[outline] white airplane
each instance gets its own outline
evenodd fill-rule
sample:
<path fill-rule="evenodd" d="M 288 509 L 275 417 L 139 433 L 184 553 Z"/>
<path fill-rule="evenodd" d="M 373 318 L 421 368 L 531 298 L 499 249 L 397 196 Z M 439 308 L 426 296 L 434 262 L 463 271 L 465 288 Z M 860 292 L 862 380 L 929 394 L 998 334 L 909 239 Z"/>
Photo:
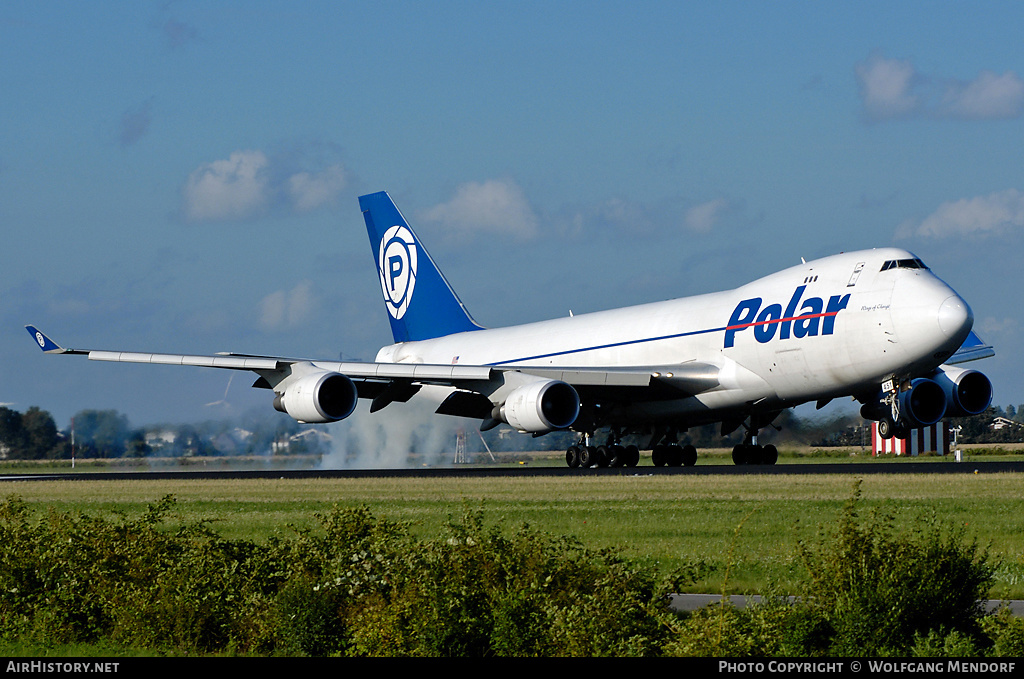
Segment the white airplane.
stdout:
<path fill-rule="evenodd" d="M 90 360 L 199 366 L 252 371 L 259 376 L 253 386 L 274 391 L 274 407 L 303 423 L 339 422 L 353 413 L 358 398 L 372 399 L 371 413 L 422 393 L 442 391 L 437 413 L 480 419 L 483 431 L 503 423 L 535 436 L 558 430 L 573 430 L 580 440 L 565 453 L 568 466 L 635 466 L 640 448 L 620 445 L 625 435 L 643 434 L 655 465 L 693 465 L 697 450 L 678 444 L 679 435 L 692 426 L 721 422 L 723 436 L 745 426 L 745 440 L 732 451 L 735 464 L 775 464 L 777 449 L 757 444 L 757 435 L 785 409 L 814 400 L 820 407 L 835 397 L 857 398 L 865 418 L 878 420 L 882 436 L 906 436 L 910 429 L 935 423 L 944 417 L 983 413 L 992 400 L 992 384 L 984 374 L 953 365 L 995 354 L 972 332 L 973 314 L 965 301 L 911 253 L 894 247 L 845 253 L 803 263 L 729 291 L 573 316 L 506 328 L 484 329 L 473 320 L 386 191 L 359 197 L 396 343 L 381 348 L 374 363 L 289 358 L 225 353 L 207 356 L 65 349 L 34 328 L 25 326 L 45 353 L 86 354 Z M 607 430 L 607 445 L 592 446 L 598 430 Z"/>

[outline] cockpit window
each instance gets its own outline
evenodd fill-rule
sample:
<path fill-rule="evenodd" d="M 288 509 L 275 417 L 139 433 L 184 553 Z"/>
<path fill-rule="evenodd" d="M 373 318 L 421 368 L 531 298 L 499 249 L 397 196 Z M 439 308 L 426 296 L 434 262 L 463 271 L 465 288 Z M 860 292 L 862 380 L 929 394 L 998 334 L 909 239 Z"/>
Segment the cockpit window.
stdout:
<path fill-rule="evenodd" d="M 929 269 L 920 258 L 913 258 L 911 259 L 889 260 L 884 263 L 881 268 L 881 271 L 898 268 L 911 269 Z"/>

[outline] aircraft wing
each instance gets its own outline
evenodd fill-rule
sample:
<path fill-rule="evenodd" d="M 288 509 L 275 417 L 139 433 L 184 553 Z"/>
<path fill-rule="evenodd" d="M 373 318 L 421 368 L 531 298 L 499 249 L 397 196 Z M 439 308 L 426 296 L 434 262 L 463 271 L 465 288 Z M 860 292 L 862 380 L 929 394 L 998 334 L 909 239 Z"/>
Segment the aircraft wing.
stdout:
<path fill-rule="evenodd" d="M 116 362 L 192 366 L 254 371 L 261 374 L 287 370 L 289 366 L 300 363 L 307 363 L 324 370 L 342 373 L 352 377 L 381 380 L 400 378 L 426 383 L 448 383 L 469 380 L 490 380 L 495 369 L 483 366 L 345 362 L 227 353 L 220 353 L 213 355 L 195 355 L 71 349 L 60 346 L 33 326 L 25 326 L 45 353 L 86 355 L 89 360 Z"/>
<path fill-rule="evenodd" d="M 980 359 L 995 356 L 994 348 L 990 345 L 984 343 L 976 333 L 971 331 L 961 347 L 944 363 L 948 366 Z"/>
<path fill-rule="evenodd" d="M 377 411 L 394 401 L 405 402 L 424 385 L 450 386 L 458 390 L 439 407 L 438 413 L 476 417 L 488 417 L 492 403 L 488 397 L 508 382 L 520 382 L 540 379 L 566 382 L 577 390 L 582 400 L 654 400 L 690 396 L 718 387 L 718 368 L 714 365 L 693 361 L 671 366 L 643 366 L 623 368 L 500 366 L 445 364 L 349 362 L 225 353 L 198 355 L 72 349 L 61 346 L 33 326 L 25 327 L 45 353 L 84 355 L 90 360 L 114 362 L 190 366 L 252 371 L 260 375 L 253 387 L 275 389 L 292 374 L 319 371 L 343 374 L 354 381 L 359 397 L 374 399 L 370 411 Z"/>

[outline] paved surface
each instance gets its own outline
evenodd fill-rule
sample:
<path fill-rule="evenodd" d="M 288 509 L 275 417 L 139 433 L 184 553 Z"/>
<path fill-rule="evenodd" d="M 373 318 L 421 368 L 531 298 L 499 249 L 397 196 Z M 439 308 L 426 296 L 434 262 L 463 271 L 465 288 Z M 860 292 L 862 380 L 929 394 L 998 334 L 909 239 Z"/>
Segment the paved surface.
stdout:
<path fill-rule="evenodd" d="M 683 611 L 692 611 L 711 605 L 720 603 L 723 599 L 722 595 L 708 594 L 679 594 L 674 596 L 671 606 L 674 610 Z M 1024 616 L 1024 601 L 1018 600 L 1001 601 L 997 600 L 984 601 L 986 610 L 991 612 L 1002 606 L 1006 606 L 1015 616 Z M 726 597 L 732 605 L 741 608 L 751 604 L 761 603 L 762 599 L 760 595 L 731 595 Z"/>
<path fill-rule="evenodd" d="M 39 474 L 11 474 L 0 476 L 0 481 L 49 480 L 111 480 L 237 478 L 325 478 L 422 477 L 582 476 L 642 476 L 785 475 L 832 474 L 862 475 L 879 474 L 985 474 L 1009 472 L 1024 473 L 1024 462 L 955 462 L 950 458 L 932 458 L 927 461 L 904 459 L 885 461 L 842 463 L 781 463 L 769 466 L 757 465 L 698 465 L 694 467 L 656 467 L 571 469 L 567 467 L 550 467 L 526 465 L 511 467 L 442 467 L 403 469 L 349 470 L 314 469 L 308 470 L 226 470 L 206 471 L 176 467 L 158 471 L 85 471 Z"/>

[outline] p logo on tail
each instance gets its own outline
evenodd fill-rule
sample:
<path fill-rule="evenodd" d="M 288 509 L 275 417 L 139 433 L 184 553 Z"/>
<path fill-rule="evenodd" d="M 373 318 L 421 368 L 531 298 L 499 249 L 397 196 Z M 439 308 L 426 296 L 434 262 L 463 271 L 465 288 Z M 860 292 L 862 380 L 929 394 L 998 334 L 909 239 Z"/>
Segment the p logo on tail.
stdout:
<path fill-rule="evenodd" d="M 408 228 L 395 224 L 386 231 L 378 246 L 378 268 L 383 292 L 389 315 L 396 320 L 401 320 L 406 314 L 415 289 L 418 260 L 416 241 Z"/>
<path fill-rule="evenodd" d="M 384 191 L 359 197 L 359 201 L 373 250 L 383 295 L 395 342 L 419 341 L 481 329 L 468 313 L 461 302 L 388 194 Z"/>

